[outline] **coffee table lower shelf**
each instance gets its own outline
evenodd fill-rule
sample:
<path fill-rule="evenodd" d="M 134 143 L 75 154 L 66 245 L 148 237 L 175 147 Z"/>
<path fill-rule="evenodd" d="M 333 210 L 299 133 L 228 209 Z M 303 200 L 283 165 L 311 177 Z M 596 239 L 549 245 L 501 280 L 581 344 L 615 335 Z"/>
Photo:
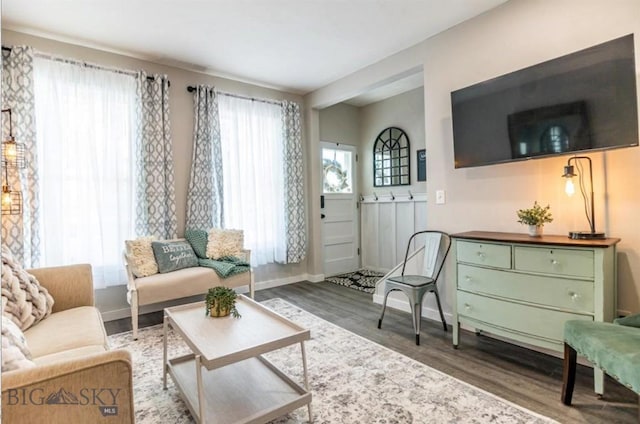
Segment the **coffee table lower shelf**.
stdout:
<path fill-rule="evenodd" d="M 215 369 L 209 370 L 201 367 L 206 423 L 216 424 L 247 423 L 255 424 L 268 422 L 289 412 L 309 404 L 311 400 L 311 394 L 293 381 L 265 358 L 258 356 Z M 198 393 L 195 355 L 191 354 L 185 356 L 168 360 L 168 370 L 196 421 L 200 423 Z"/>

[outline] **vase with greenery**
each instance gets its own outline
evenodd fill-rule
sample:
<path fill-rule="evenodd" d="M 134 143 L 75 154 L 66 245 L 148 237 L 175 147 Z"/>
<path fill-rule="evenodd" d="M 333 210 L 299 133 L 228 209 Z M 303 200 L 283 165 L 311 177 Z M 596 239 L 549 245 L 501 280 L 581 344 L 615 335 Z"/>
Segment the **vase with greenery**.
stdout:
<path fill-rule="evenodd" d="M 235 318 L 241 317 L 236 308 L 236 302 L 237 296 L 234 290 L 227 287 L 218 286 L 209 289 L 206 295 L 205 301 L 206 307 L 206 315 L 214 317 L 223 317 L 230 314 Z"/>
<path fill-rule="evenodd" d="M 518 222 L 529 226 L 529 235 L 538 237 L 542 235 L 542 228 L 545 223 L 550 223 L 554 220 L 550 211 L 550 206 L 543 207 L 535 201 L 532 208 L 518 210 L 517 215 L 519 219 Z"/>

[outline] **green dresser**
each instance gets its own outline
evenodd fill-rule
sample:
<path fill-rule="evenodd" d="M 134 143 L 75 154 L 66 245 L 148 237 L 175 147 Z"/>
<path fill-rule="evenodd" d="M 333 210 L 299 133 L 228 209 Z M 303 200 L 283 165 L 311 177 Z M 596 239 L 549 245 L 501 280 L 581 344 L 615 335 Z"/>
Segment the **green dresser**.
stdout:
<path fill-rule="evenodd" d="M 563 331 L 565 320 L 577 320 L 612 322 L 616 312 L 616 245 L 620 239 L 612 238 L 601 240 L 573 240 L 565 236 L 555 236 L 531 237 L 525 234 L 472 231 L 452 235 L 453 242 L 452 252 L 456 260 L 455 275 L 456 285 L 454 307 L 454 318 L 458 324 L 454 325 L 453 344 L 457 349 L 460 335 L 460 325 L 526 344 L 563 352 Z M 595 369 L 595 391 L 602 394 L 603 373 Z"/>

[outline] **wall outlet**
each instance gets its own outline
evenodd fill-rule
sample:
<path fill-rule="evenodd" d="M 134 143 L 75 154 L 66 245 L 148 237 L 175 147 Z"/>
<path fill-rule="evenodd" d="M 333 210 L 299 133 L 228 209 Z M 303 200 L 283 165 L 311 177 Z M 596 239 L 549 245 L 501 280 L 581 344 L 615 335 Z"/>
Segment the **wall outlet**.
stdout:
<path fill-rule="evenodd" d="M 445 192 L 444 190 L 437 190 L 436 193 L 436 204 L 444 204 L 446 203 Z"/>

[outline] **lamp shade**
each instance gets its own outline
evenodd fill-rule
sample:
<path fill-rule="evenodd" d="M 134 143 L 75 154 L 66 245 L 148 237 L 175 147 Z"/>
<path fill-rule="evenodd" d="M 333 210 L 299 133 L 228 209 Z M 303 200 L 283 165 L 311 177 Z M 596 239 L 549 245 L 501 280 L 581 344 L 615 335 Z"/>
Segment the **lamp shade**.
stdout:
<path fill-rule="evenodd" d="M 18 215 L 22 213 L 22 193 L 19 191 L 9 189 L 11 188 L 7 185 L 2 185 L 2 193 L 0 194 L 1 214 L 4 215 Z"/>
<path fill-rule="evenodd" d="M 5 166 L 21 168 L 24 168 L 26 164 L 25 159 L 24 145 L 16 142 L 14 137 L 10 136 L 8 139 L 2 142 L 2 161 L 4 162 Z"/>
<path fill-rule="evenodd" d="M 574 171 L 574 166 L 570 164 L 573 161 L 578 164 L 580 190 L 583 197 L 585 213 L 590 229 L 589 231 L 569 231 L 569 237 L 573 239 L 604 239 L 606 235 L 602 232 L 597 232 L 595 228 L 595 209 L 594 204 L 593 181 L 591 158 L 584 156 L 574 156 L 569 159 L 564 167 L 564 171 L 562 177 L 567 179 L 565 186 L 565 193 L 570 196 L 575 193 L 575 189 L 572 178 L 577 176 Z M 584 161 L 588 164 L 589 180 L 590 196 L 587 195 L 583 181 L 583 172 L 579 161 Z"/>

